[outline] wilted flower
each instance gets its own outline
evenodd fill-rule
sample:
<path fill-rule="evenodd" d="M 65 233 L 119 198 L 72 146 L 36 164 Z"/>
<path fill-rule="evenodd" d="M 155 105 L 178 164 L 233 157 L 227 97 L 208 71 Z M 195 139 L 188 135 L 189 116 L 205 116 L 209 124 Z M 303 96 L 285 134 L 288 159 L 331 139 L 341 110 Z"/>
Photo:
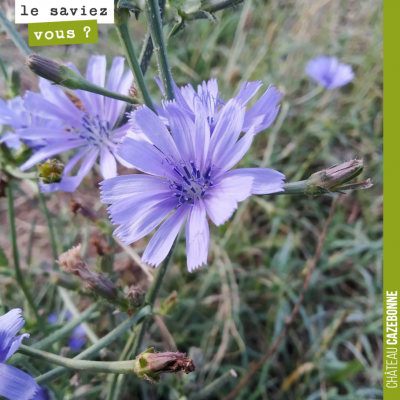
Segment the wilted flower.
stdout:
<path fill-rule="evenodd" d="M 98 295 L 110 301 L 118 301 L 118 288 L 108 277 L 103 274 L 99 274 L 90 270 L 80 254 L 81 245 L 72 248 L 66 252 L 61 254 L 57 262 L 63 269 L 66 273 L 71 273 L 83 281 L 86 288 L 91 290 Z"/>
<path fill-rule="evenodd" d="M 29 375 L 10 365 L 4 363 L 17 351 L 23 339 L 30 337 L 27 333 L 14 337 L 22 327 L 25 322 L 21 315 L 22 311 L 19 309 L 13 309 L 6 314 L 0 317 L 0 395 L 11 400 L 31 400 L 40 388 L 33 378 Z"/>
<path fill-rule="evenodd" d="M 262 115 L 255 119 L 245 135 L 239 140 L 245 121 L 244 98 L 230 100 L 218 116 L 218 121 L 212 134 L 207 119 L 207 111 L 201 101 L 195 99 L 195 120 L 176 102 L 164 102 L 164 114 L 168 120 L 172 135 L 158 116 L 145 106 L 139 108 L 131 114 L 132 127 L 137 132 L 141 131 L 146 140 L 139 136 L 135 138 L 126 137 L 118 152 L 121 157 L 148 175 L 125 175 L 106 180 L 101 183 L 103 202 L 112 204 L 108 209 L 112 222 L 120 225 L 113 233 L 127 245 L 145 236 L 160 224 L 171 212 L 175 211 L 154 235 L 143 254 L 142 261 L 157 267 L 166 257 L 182 225 L 187 217 L 186 229 L 187 261 L 189 272 L 206 263 L 209 244 L 209 229 L 206 214 L 218 226 L 226 222 L 237 207 L 238 202 L 243 201 L 252 194 L 264 194 L 282 192 L 284 175 L 272 169 L 260 168 L 245 168 L 228 171 L 238 163 L 249 148 L 255 135 L 264 123 L 265 110 Z M 271 106 L 275 111 L 275 102 Z"/>
<path fill-rule="evenodd" d="M 36 93 L 28 92 L 25 98 L 24 105 L 32 114 L 57 121 L 63 124 L 63 128 L 57 129 L 25 129 L 17 131 L 20 136 L 45 139 L 50 138 L 55 142 L 44 147 L 37 152 L 25 163 L 20 167 L 24 171 L 43 160 L 72 149 L 81 148 L 65 166 L 61 183 L 41 184 L 41 192 L 52 192 L 56 190 L 71 192 L 75 190 L 92 167 L 99 155 L 100 157 L 100 167 L 104 178 L 116 177 L 117 171 L 116 158 L 124 165 L 128 165 L 115 154 L 118 145 L 128 130 L 128 123 L 116 128 L 117 121 L 125 104 L 123 101 L 117 100 L 81 90 L 74 91 L 74 95 L 80 100 L 78 104 L 82 109 L 78 108 L 76 98 L 72 99 L 59 87 L 41 78 L 39 84 L 42 95 Z M 127 94 L 134 76 L 130 70 L 124 74 L 124 58 L 116 57 L 113 62 L 108 76 L 107 89 L 120 93 Z M 91 56 L 86 73 L 86 79 L 91 82 L 100 86 L 105 87 L 106 65 L 106 56 Z M 68 176 L 77 164 L 84 157 L 76 176 Z M 69 68 L 79 74 L 73 64 L 68 64 Z"/>
<path fill-rule="evenodd" d="M 175 352 L 168 352 L 156 353 L 154 348 L 150 348 L 137 356 L 134 362 L 134 370 L 137 376 L 142 379 L 146 379 L 152 382 L 159 382 L 160 379 L 159 375 L 163 373 L 172 373 L 183 372 L 187 374 L 191 372 L 195 371 L 195 366 L 192 360 L 186 357 L 183 353 Z"/>
<path fill-rule="evenodd" d="M 221 94 L 218 90 L 217 79 L 212 79 L 208 81 L 203 81 L 202 85 L 198 85 L 197 93 L 190 84 L 180 88 L 174 82 L 175 96 L 175 100 L 178 105 L 187 112 L 193 121 L 195 120 L 196 108 L 196 104 L 198 100 L 202 103 L 210 128 L 212 134 L 220 116 L 223 108 L 226 104 L 222 99 Z M 280 107 L 277 104 L 282 95 L 276 88 L 271 85 L 267 90 L 249 111 L 245 114 L 242 129 L 243 132 L 247 132 L 254 124 L 257 119 L 257 128 L 254 128 L 254 135 L 269 127 L 275 119 Z M 261 81 L 244 82 L 238 94 L 235 99 L 244 108 L 249 101 L 263 85 Z M 162 107 L 155 106 L 159 115 L 168 126 L 168 117 Z M 156 80 L 162 92 L 162 86 L 160 81 Z"/>
<path fill-rule="evenodd" d="M 88 266 L 80 254 L 81 245 L 72 248 L 59 256 L 59 260 L 57 262 L 65 272 L 70 273 L 74 275 L 83 282 L 85 288 L 91 291 L 97 295 L 118 306 L 121 311 L 131 312 L 132 307 L 136 308 L 135 302 L 131 302 L 117 285 L 109 279 L 107 275 L 90 270 Z"/>
<path fill-rule="evenodd" d="M 347 84 L 354 78 L 354 74 L 350 65 L 340 63 L 336 57 L 318 56 L 318 57 L 309 61 L 306 67 L 305 71 L 309 76 L 313 78 L 321 85 L 328 89 L 333 89 Z"/>

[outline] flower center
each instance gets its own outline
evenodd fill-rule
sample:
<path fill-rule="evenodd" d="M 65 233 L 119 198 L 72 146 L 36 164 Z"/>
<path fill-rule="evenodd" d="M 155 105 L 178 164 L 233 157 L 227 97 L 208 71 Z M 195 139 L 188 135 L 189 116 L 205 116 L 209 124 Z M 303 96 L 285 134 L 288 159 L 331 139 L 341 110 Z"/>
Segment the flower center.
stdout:
<path fill-rule="evenodd" d="M 80 138 L 87 140 L 91 144 L 99 146 L 105 145 L 110 143 L 110 135 L 111 131 L 108 121 L 102 121 L 98 115 L 93 119 L 86 115 L 83 118 L 83 128 L 80 132 Z"/>
<path fill-rule="evenodd" d="M 173 192 L 173 196 L 179 198 L 180 204 L 194 204 L 195 199 L 199 199 L 204 197 L 208 188 L 214 184 L 211 179 L 212 167 L 208 167 L 203 174 L 191 159 L 190 164 L 190 170 L 185 162 L 180 166 L 172 164 L 173 170 L 177 177 L 177 180 L 169 180 L 169 189 Z"/>

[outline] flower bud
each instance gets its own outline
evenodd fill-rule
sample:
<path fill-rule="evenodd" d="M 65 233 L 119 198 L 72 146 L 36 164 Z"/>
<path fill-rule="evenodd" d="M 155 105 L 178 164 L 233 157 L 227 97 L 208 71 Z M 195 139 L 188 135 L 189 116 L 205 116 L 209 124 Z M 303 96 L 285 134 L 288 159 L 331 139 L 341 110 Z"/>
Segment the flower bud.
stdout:
<path fill-rule="evenodd" d="M 363 160 L 354 159 L 339 165 L 335 165 L 327 169 L 312 174 L 305 184 L 306 186 L 305 194 L 308 194 L 316 196 L 326 193 L 335 192 L 342 192 L 346 190 L 357 189 L 366 189 L 372 186 L 370 179 L 362 182 L 348 183 L 359 175 L 363 171 L 364 167 Z"/>
<path fill-rule="evenodd" d="M 42 56 L 36 54 L 32 54 L 28 56 L 26 63 L 29 68 L 37 75 L 57 84 L 64 86 L 70 89 L 76 89 L 80 88 L 82 83 L 83 79 L 79 74 L 72 69 L 66 66 Z"/>
<path fill-rule="evenodd" d="M 140 307 L 144 304 L 145 296 L 145 292 L 140 288 L 138 286 L 132 285 L 129 289 L 125 296 L 128 300 L 131 305 L 135 308 L 139 308 Z"/>
<path fill-rule="evenodd" d="M 134 362 L 134 370 L 137 376 L 141 379 L 145 379 L 153 383 L 161 381 L 159 375 L 163 373 L 172 373 L 183 372 L 188 374 L 196 369 L 192 359 L 187 358 L 183 353 L 177 352 L 170 352 L 156 353 L 154 348 L 150 348 L 137 356 Z"/>
<path fill-rule="evenodd" d="M 49 159 L 43 164 L 37 165 L 39 172 L 39 176 L 44 184 L 57 183 L 61 181 L 64 168 L 64 164 L 56 159 L 51 160 Z"/>

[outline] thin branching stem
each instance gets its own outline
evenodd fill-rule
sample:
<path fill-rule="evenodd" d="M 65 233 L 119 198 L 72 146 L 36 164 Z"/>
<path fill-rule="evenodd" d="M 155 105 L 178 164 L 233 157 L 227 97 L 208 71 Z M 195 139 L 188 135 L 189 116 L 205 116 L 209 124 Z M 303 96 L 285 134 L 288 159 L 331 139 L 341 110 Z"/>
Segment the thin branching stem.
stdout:
<path fill-rule="evenodd" d="M 32 309 L 38 322 L 42 320 L 39 314 L 32 295 L 29 290 L 24 278 L 24 275 L 21 269 L 20 264 L 19 251 L 17 241 L 17 236 L 15 222 L 15 214 L 13 198 L 13 179 L 10 179 L 8 183 L 7 190 L 8 208 L 9 220 L 11 235 L 12 246 L 14 263 L 15 271 L 15 277 L 25 296 L 29 305 Z"/>
<path fill-rule="evenodd" d="M 71 359 L 27 346 L 21 344 L 18 350 L 20 353 L 33 358 L 43 360 L 60 366 L 69 369 L 91 372 L 98 373 L 111 373 L 134 374 L 133 361 L 117 361 L 113 362 L 97 361 L 83 360 Z"/>
<path fill-rule="evenodd" d="M 175 97 L 173 81 L 171 70 L 168 59 L 165 39 L 164 37 L 162 19 L 159 4 L 157 0 L 146 0 L 146 14 L 149 28 L 157 60 L 159 70 L 160 78 L 162 84 L 164 95 L 167 100 L 173 100 Z"/>
<path fill-rule="evenodd" d="M 52 344 L 57 342 L 63 338 L 69 335 L 76 327 L 90 318 L 98 306 L 99 304 L 95 303 L 90 306 L 83 312 L 82 312 L 78 318 L 74 318 L 68 321 L 59 329 L 51 334 L 40 341 L 32 345 L 31 347 L 40 350 L 45 350 L 51 346 Z M 10 359 L 9 363 L 12 365 L 16 365 L 22 362 L 25 356 L 18 354 Z"/>
<path fill-rule="evenodd" d="M 153 111 L 156 112 L 155 108 L 146 85 L 144 79 L 142 71 L 134 49 L 133 42 L 129 32 L 129 28 L 128 23 L 130 16 L 130 14 L 128 10 L 124 8 L 120 8 L 115 11 L 115 26 L 122 45 L 124 49 L 129 65 L 135 77 L 136 82 L 141 93 L 145 104 Z"/>
<path fill-rule="evenodd" d="M 144 42 L 141 53 L 139 59 L 140 65 L 143 75 L 145 75 L 151 59 L 153 52 L 154 48 L 151 36 L 150 30 L 148 30 L 145 37 Z M 166 0 L 159 0 L 159 4 L 161 16 L 161 20 L 163 20 L 164 13 L 165 9 L 165 4 Z"/>
<path fill-rule="evenodd" d="M 216 4 L 212 4 L 201 9 L 207 12 L 212 13 L 225 9 L 234 7 L 244 2 L 244 0 L 227 0 Z"/>
<path fill-rule="evenodd" d="M 39 190 L 38 193 L 39 199 L 46 221 L 49 231 L 50 240 L 52 252 L 54 260 L 54 264 L 55 269 L 58 269 L 58 264 L 56 263 L 55 262 L 58 258 L 57 240 L 55 234 L 54 225 L 53 225 L 50 213 L 46 204 L 46 200 L 44 196 L 41 192 L 39 186 Z"/>
<path fill-rule="evenodd" d="M 131 327 L 139 322 L 145 317 L 151 313 L 151 306 L 145 306 L 136 314 L 132 317 L 127 319 L 113 330 L 103 337 L 96 343 L 91 346 L 75 357 L 74 360 L 81 360 L 93 357 L 97 354 L 104 348 L 119 337 Z M 61 376 L 69 370 L 65 367 L 58 367 L 40 376 L 35 379 L 38 384 L 43 385 L 51 381 L 56 379 Z"/>
<path fill-rule="evenodd" d="M 52 220 L 50 212 L 47 206 L 45 196 L 41 192 L 39 186 L 39 198 L 42 209 L 45 216 L 46 222 L 48 226 L 49 232 L 52 251 L 54 260 L 53 267 L 56 271 L 59 267 L 56 261 L 58 258 L 58 252 L 54 226 Z M 78 310 L 72 300 L 67 290 L 62 287 L 58 286 L 57 290 L 70 312 L 77 318 L 78 318 L 80 314 Z M 91 341 L 94 343 L 98 342 L 98 337 L 86 322 L 82 322 L 82 326 Z"/>
<path fill-rule="evenodd" d="M 152 285 L 146 295 L 146 303 L 153 309 L 154 304 L 161 286 L 164 275 L 172 263 L 177 245 L 179 241 L 180 236 L 178 235 L 168 255 L 162 265 L 158 269 Z M 146 332 L 149 327 L 151 320 L 151 316 L 147 316 L 141 324 L 137 326 L 129 339 L 129 341 L 133 343 L 132 347 L 129 351 L 126 347 L 124 350 L 125 359 L 128 359 L 138 354 L 142 345 L 143 339 Z M 115 376 L 110 385 L 107 400 L 121 398 L 122 393 L 125 382 L 124 376 Z"/>

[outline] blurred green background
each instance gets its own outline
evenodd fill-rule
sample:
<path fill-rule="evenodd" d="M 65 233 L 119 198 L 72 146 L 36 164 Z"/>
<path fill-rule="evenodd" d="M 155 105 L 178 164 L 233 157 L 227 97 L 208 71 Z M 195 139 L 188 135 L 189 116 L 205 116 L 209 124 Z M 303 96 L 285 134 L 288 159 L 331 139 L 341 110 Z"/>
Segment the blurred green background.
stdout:
<path fill-rule="evenodd" d="M 189 83 L 196 85 L 205 79 L 217 78 L 224 101 L 235 95 L 243 81 L 262 80 L 266 88 L 271 82 L 283 92 L 281 111 L 272 127 L 257 136 L 251 149 L 240 163 L 242 167 L 268 166 L 285 173 L 288 182 L 306 179 L 314 172 L 356 157 L 364 159 L 366 167 L 361 179 L 371 178 L 374 185 L 371 189 L 343 195 L 334 216 L 316 269 L 298 316 L 278 350 L 240 394 L 237 399 L 290 400 L 382 399 L 382 3 L 375 0 L 246 0 L 244 5 L 218 13 L 219 22 L 194 21 L 182 32 L 168 40 L 168 50 L 174 78 L 179 86 Z M 124 399 L 178 399 L 189 390 L 197 391 L 231 368 L 242 376 L 265 353 L 281 331 L 297 299 L 333 200 L 331 196 L 312 198 L 304 196 L 254 196 L 241 204 L 231 220 L 221 227 L 211 226 L 209 265 L 191 274 L 186 271 L 184 242 L 180 243 L 174 264 L 166 276 L 160 296 L 161 301 L 176 289 L 179 301 L 175 311 L 154 324 L 145 340 L 146 346 L 168 350 L 174 347 L 194 358 L 198 371 L 183 377 L 167 376 L 156 386 L 131 378 Z M 19 245 L 23 264 L 41 309 L 45 314 L 62 306 L 45 274 L 52 262 L 47 229 L 32 183 L 20 182 L 15 202 Z M 69 204 L 70 198 L 97 209 L 107 219 L 105 208 L 99 201 L 97 183 L 103 179 L 95 170 L 74 194 L 56 193 L 47 198 L 56 227 L 56 236 L 60 251 L 81 242 L 91 263 L 99 262 L 89 238 L 101 237 L 100 232 L 80 216 L 72 219 Z M 325 90 L 306 101 L 297 101 L 317 86 L 303 71 L 308 60 L 321 54 L 335 56 L 354 67 L 355 78 L 348 86 L 330 91 Z M 35 52 L 60 61 L 73 61 L 83 73 L 90 54 L 106 54 L 108 63 L 123 52 L 113 26 L 100 25 L 99 44 L 34 48 Z M 24 67 L 24 59 L 4 34 L 0 38 L 0 55 L 7 69 L 13 68 L 21 72 L 22 92 L 37 89 L 37 78 Z M 82 374 L 78 385 L 69 382 L 72 373 L 54 383 L 54 391 L 63 398 L 102 399 L 100 392 L 84 397 L 72 397 L 84 387 L 104 388 L 102 377 Z M 116 247 L 114 274 L 126 285 L 134 283 L 146 288 L 146 277 L 121 248 Z M 4 257 L 0 269 L 0 288 L 9 307 L 23 307 L 23 297 L 9 274 Z M 3 196 L 0 200 L 0 245 L 10 261 L 11 253 L 7 222 L 7 202 Z M 138 21 L 131 17 L 131 31 L 139 54 L 146 30 L 145 16 L 141 15 Z M 158 74 L 154 56 L 145 78 L 155 99 L 160 102 L 161 97 L 153 78 Z M 239 381 L 233 379 L 208 398 L 221 400 Z M 110 319 L 106 316 L 91 324 L 98 334 L 108 331 Z M 115 356 L 123 348 L 123 338 L 109 348 Z M 147 242 L 146 237 L 132 246 L 141 254 Z M 7 82 L 2 78 L 0 82 L 1 98 L 7 96 Z M 76 303 L 83 307 L 91 301 L 76 294 Z M 11 2 L 2 1 L 0 5 L 12 17 Z M 27 38 L 27 26 L 17 26 L 23 37 Z M 29 321 L 29 310 L 25 307 L 24 315 Z"/>

